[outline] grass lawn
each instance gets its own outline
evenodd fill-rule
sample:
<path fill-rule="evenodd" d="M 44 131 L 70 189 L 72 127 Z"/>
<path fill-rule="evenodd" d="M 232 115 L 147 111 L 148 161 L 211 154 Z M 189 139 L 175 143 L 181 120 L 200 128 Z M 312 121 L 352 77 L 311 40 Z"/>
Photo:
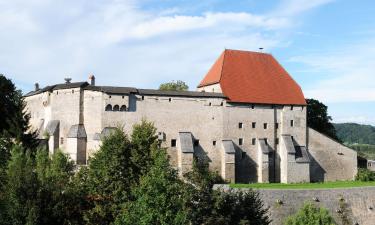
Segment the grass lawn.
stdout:
<path fill-rule="evenodd" d="M 336 182 L 314 183 L 300 183 L 292 184 L 270 183 L 262 183 L 240 184 L 230 184 L 231 189 L 232 188 L 243 188 L 264 189 L 316 189 L 337 188 L 345 188 L 358 187 L 375 186 L 375 181 L 368 182 L 354 181 L 336 181 Z"/>

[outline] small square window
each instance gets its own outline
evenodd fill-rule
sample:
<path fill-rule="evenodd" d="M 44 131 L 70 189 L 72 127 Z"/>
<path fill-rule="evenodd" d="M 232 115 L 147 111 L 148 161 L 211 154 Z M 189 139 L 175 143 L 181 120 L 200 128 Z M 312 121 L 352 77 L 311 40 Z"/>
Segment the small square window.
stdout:
<path fill-rule="evenodd" d="M 60 139 L 60 144 L 64 144 L 64 138 L 62 136 Z"/>
<path fill-rule="evenodd" d="M 171 147 L 176 147 L 176 139 L 171 139 Z"/>
<path fill-rule="evenodd" d="M 276 138 L 275 140 L 275 144 L 278 145 L 279 143 L 279 138 Z"/>
<path fill-rule="evenodd" d="M 293 127 L 294 125 L 294 120 L 291 120 L 290 122 L 290 126 Z"/>
<path fill-rule="evenodd" d="M 256 122 L 252 122 L 252 128 L 256 128 Z"/>
<path fill-rule="evenodd" d="M 255 107 L 254 103 L 253 105 L 252 103 L 251 108 L 254 109 Z"/>
<path fill-rule="evenodd" d="M 279 123 L 275 123 L 275 129 L 278 129 L 279 127 Z"/>
<path fill-rule="evenodd" d="M 144 96 L 141 96 L 141 99 L 144 100 Z"/>
<path fill-rule="evenodd" d="M 238 126 L 241 130 L 243 127 L 243 123 L 240 122 L 238 125 Z"/>
<path fill-rule="evenodd" d="M 243 145 L 243 138 L 239 138 L 239 145 Z"/>
<path fill-rule="evenodd" d="M 213 141 L 213 146 L 216 146 L 216 141 Z"/>
<path fill-rule="evenodd" d="M 246 152 L 242 152 L 242 158 L 245 158 L 246 156 Z"/>
<path fill-rule="evenodd" d="M 294 141 L 294 137 L 292 135 L 291 137 L 292 141 Z"/>
<path fill-rule="evenodd" d="M 290 109 L 293 110 L 294 108 L 292 105 Z"/>
<path fill-rule="evenodd" d="M 265 140 L 265 144 L 268 145 L 268 139 L 267 138 L 263 139 Z"/>
<path fill-rule="evenodd" d="M 199 146 L 199 140 L 198 139 L 194 141 L 194 146 L 196 146 L 194 147 Z"/>
<path fill-rule="evenodd" d="M 171 102 L 171 98 L 169 98 L 169 102 Z"/>
<path fill-rule="evenodd" d="M 267 129 L 267 123 L 264 123 L 264 129 Z"/>
<path fill-rule="evenodd" d="M 111 98 L 111 95 L 108 97 Z"/>
<path fill-rule="evenodd" d="M 124 99 L 124 96 L 122 96 L 122 99 Z"/>
<path fill-rule="evenodd" d="M 255 145 L 256 143 L 256 138 L 252 138 L 252 145 Z"/>

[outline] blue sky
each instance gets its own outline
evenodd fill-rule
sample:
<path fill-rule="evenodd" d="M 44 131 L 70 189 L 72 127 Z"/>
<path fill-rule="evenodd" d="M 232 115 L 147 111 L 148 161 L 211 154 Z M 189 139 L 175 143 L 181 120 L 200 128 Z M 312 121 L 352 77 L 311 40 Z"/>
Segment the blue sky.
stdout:
<path fill-rule="evenodd" d="M 233 49 L 256 50 L 262 46 L 265 52 L 273 54 L 302 87 L 306 97 L 319 99 L 329 106 L 329 111 L 335 122 L 355 122 L 375 125 L 375 2 L 368 0 L 284 0 L 276 1 L 248 0 L 238 1 L 216 0 L 182 0 L 178 1 L 166 0 L 53 0 L 0 0 L 0 72 L 8 76 L 25 92 L 30 91 L 36 81 L 42 86 L 62 82 L 64 77 L 71 77 L 75 81 L 87 80 L 89 74 L 95 74 L 98 85 L 133 86 L 143 88 L 157 88 L 160 83 L 175 80 L 185 80 L 193 91 L 214 61 L 225 48 Z"/>

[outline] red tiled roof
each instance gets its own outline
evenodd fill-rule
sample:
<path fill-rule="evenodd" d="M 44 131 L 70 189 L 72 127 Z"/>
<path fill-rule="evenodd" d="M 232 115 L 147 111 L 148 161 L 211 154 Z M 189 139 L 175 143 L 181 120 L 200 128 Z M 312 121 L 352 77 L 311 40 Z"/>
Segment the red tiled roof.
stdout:
<path fill-rule="evenodd" d="M 282 105 L 307 105 L 302 91 L 300 87 L 287 72 L 275 59 L 272 55 L 264 53 L 234 50 L 225 50 L 216 61 L 198 87 L 202 87 L 214 84 L 219 83 L 223 93 L 231 102 L 248 103 L 281 104 Z"/>

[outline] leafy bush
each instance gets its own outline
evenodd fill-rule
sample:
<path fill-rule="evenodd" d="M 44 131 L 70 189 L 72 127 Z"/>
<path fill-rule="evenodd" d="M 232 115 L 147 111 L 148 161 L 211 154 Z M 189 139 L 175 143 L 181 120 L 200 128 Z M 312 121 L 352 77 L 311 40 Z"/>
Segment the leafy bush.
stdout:
<path fill-rule="evenodd" d="M 375 173 L 367 169 L 361 168 L 360 169 L 359 167 L 358 172 L 355 178 L 358 181 L 375 181 Z"/>
<path fill-rule="evenodd" d="M 284 224 L 287 225 L 331 225 L 335 224 L 335 222 L 331 215 L 330 215 L 328 210 L 326 208 L 318 207 L 311 203 L 305 203 L 303 207 L 294 215 L 288 217 L 285 222 Z"/>

